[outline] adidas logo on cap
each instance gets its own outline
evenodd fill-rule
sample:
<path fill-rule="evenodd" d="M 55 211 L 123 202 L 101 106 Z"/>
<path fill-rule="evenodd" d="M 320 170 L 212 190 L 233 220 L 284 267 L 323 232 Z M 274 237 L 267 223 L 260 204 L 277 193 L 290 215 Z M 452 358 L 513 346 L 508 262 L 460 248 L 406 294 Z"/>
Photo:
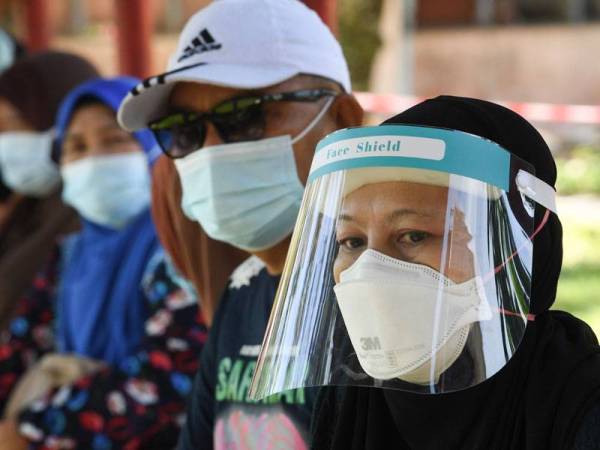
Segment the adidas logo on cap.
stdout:
<path fill-rule="evenodd" d="M 205 28 L 199 33 L 183 51 L 183 53 L 178 59 L 178 63 L 194 55 L 209 51 L 215 50 L 219 50 L 222 46 L 221 44 L 216 42 L 214 38 L 209 31 Z"/>

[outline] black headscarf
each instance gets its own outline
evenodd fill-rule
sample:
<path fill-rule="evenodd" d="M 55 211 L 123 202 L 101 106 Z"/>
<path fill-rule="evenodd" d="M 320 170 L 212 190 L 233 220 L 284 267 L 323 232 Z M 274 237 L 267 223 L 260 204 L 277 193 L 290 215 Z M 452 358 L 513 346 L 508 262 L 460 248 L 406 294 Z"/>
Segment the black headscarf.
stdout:
<path fill-rule="evenodd" d="M 529 323 L 523 340 L 515 354 L 503 369 L 486 381 L 470 388 L 452 393 L 427 395 L 373 388 L 323 388 L 313 422 L 314 448 L 348 450 L 389 448 L 423 450 L 444 449 L 529 450 L 569 449 L 586 413 L 600 401 L 600 352 L 595 335 L 585 323 L 566 313 L 549 310 L 555 299 L 562 260 L 562 229 L 558 216 L 551 214 L 547 223 L 534 239 L 531 312 L 536 314 L 535 321 Z M 535 166 L 537 176 L 553 187 L 556 179 L 556 169 L 551 153 L 539 133 L 525 120 L 514 112 L 493 103 L 467 98 L 442 96 L 422 103 L 388 120 L 384 124 L 428 125 L 460 130 L 490 139 Z M 538 204 L 535 215 L 536 226 L 541 222 L 545 209 Z"/>
<path fill-rule="evenodd" d="M 46 51 L 24 57 L 0 75 L 0 96 L 10 102 L 20 113 L 25 120 L 37 131 L 45 131 L 52 127 L 60 103 L 67 93 L 76 86 L 84 81 L 98 76 L 97 70 L 86 60 L 76 55 L 57 51 Z"/>

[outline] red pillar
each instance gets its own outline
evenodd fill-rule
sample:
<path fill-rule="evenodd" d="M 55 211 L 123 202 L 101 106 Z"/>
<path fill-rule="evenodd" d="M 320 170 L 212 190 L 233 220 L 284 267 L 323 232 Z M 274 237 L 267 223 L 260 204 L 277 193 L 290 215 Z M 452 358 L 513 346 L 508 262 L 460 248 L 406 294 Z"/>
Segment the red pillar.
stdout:
<path fill-rule="evenodd" d="M 25 9 L 24 14 L 26 33 L 26 39 L 28 50 L 35 51 L 43 50 L 49 47 L 51 35 L 51 29 L 49 21 L 48 0 L 24 0 L 24 7 Z"/>
<path fill-rule="evenodd" d="M 121 74 L 132 75 L 141 78 L 148 77 L 152 73 L 150 45 L 152 30 L 152 16 L 151 3 L 146 0 L 115 0 L 115 5 L 117 32 L 119 66 Z"/>
<path fill-rule="evenodd" d="M 327 24 L 334 34 L 337 34 L 338 29 L 337 10 L 337 5 L 336 0 L 304 0 L 304 3 L 312 9 L 316 11 L 324 22 Z"/>

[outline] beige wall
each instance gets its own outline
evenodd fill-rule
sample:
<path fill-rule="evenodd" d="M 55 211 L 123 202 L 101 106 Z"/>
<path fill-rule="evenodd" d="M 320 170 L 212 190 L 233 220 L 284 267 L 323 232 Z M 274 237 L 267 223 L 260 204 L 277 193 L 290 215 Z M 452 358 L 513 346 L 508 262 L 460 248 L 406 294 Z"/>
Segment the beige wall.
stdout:
<path fill-rule="evenodd" d="M 118 73 L 118 67 L 116 45 L 116 31 L 114 21 L 114 0 L 53 0 L 49 2 L 50 8 L 50 18 L 55 34 L 52 41 L 51 47 L 81 54 L 94 63 L 104 75 L 114 75 Z M 189 16 L 208 4 L 212 0 L 145 0 L 149 8 L 153 9 L 157 22 L 157 27 L 160 27 L 161 21 L 164 17 L 166 8 L 175 1 L 180 1 L 182 15 L 181 20 L 183 25 Z M 159 33 L 155 33 L 152 38 L 153 54 L 153 73 L 158 73 L 164 71 L 169 56 L 176 46 L 177 35 L 171 34 L 167 35 Z M 60 32 L 67 28 L 70 1 L 85 1 L 89 23 L 93 25 L 89 31 L 73 36 Z M 13 5 L 13 15 L 18 18 L 21 10 Z M 16 28 L 17 35 L 23 35 L 23 30 Z"/>
<path fill-rule="evenodd" d="M 93 24 L 102 23 L 110 23 L 114 21 L 114 10 L 115 0 L 46 0 L 49 7 L 48 14 L 49 22 L 54 33 L 60 34 L 68 29 L 72 5 L 79 4 L 86 13 L 88 22 Z M 183 25 L 188 18 L 197 11 L 208 4 L 212 0 L 144 0 L 144 5 L 151 9 L 158 26 L 162 27 L 166 14 L 166 8 L 177 4 L 181 13 L 180 25 Z M 23 9 L 23 2 L 19 0 L 0 0 L 0 15 L 12 16 L 13 30 L 19 37 L 24 35 L 22 19 Z"/>
<path fill-rule="evenodd" d="M 593 104 L 600 104 L 600 59 L 597 55 L 600 50 L 600 24 L 571 26 L 522 26 L 487 28 L 430 29 L 417 32 L 413 39 L 415 56 L 414 95 L 430 96 L 447 93 L 503 100 Z M 93 61 L 105 75 L 117 74 L 114 24 L 111 19 L 114 0 L 87 0 L 90 20 L 99 25 L 94 27 L 94 32 L 73 36 L 56 36 L 53 46 L 81 53 Z M 153 73 L 164 71 L 168 55 L 176 45 L 177 34 L 166 35 L 157 33 L 153 37 Z M 164 15 L 164 9 L 172 1 L 181 1 L 183 20 L 209 2 L 209 0 L 147 0 L 150 7 L 156 8 L 157 17 Z M 59 0 L 50 2 L 53 8 L 52 16 L 57 23 L 63 22 L 66 12 L 65 7 L 69 0 Z"/>
<path fill-rule="evenodd" d="M 52 47 L 80 54 L 93 62 L 103 75 L 108 76 L 114 75 L 118 73 L 118 65 L 116 48 L 112 30 L 107 29 L 103 34 L 94 36 L 71 38 L 73 37 L 60 37 L 55 39 Z M 153 37 L 152 47 L 153 46 L 152 62 L 153 66 L 152 73 L 157 74 L 165 71 L 166 66 L 169 55 L 175 49 L 177 42 L 177 35 L 159 35 Z"/>
<path fill-rule="evenodd" d="M 415 37 L 415 73 L 414 82 L 415 94 L 425 96 L 447 93 L 505 100 L 592 104 L 600 104 L 600 24 L 580 26 L 536 26 L 487 29 L 468 29 L 421 31 Z"/>

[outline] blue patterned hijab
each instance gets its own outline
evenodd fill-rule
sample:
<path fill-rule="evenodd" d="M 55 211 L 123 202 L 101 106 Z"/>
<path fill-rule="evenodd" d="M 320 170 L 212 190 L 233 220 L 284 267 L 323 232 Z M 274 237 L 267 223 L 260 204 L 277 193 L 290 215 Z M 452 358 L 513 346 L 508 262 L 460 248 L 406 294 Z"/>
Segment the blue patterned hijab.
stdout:
<path fill-rule="evenodd" d="M 116 230 L 99 225 L 82 218 L 82 230 L 65 245 L 65 263 L 58 301 L 58 322 L 57 337 L 60 351 L 74 353 L 116 364 L 137 351 L 144 334 L 144 323 L 147 317 L 146 300 L 140 285 L 149 261 L 160 247 L 148 207 L 122 229 Z M 59 147 L 74 113 L 82 101 L 95 100 L 111 108 L 116 113 L 121 101 L 139 81 L 128 77 L 106 79 L 96 79 L 80 85 L 67 96 L 58 112 L 56 130 Z M 133 134 L 147 155 L 151 165 L 160 152 L 150 132 L 144 130 Z"/>

